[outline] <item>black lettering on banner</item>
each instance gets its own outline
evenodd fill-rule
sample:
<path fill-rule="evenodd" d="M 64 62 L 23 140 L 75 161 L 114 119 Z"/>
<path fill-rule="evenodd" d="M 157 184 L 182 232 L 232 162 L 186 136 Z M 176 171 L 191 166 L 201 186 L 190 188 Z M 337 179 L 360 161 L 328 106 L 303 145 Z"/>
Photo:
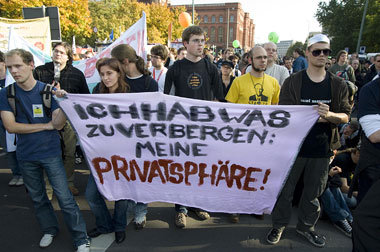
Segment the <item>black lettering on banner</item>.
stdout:
<path fill-rule="evenodd" d="M 185 136 L 185 129 L 184 131 L 185 126 L 184 125 L 174 124 L 170 124 L 169 129 L 169 137 L 172 138 L 181 138 Z"/>
<path fill-rule="evenodd" d="M 214 120 L 215 119 L 215 115 L 212 111 L 210 107 L 206 106 L 191 106 L 190 109 L 190 115 L 191 121 L 208 122 L 210 122 Z M 204 118 L 200 118 L 200 115 L 206 115 L 206 117 Z"/>
<path fill-rule="evenodd" d="M 161 103 L 158 103 L 156 111 L 151 109 L 151 104 L 141 104 L 141 108 L 144 120 L 151 121 L 152 115 L 153 113 L 157 113 L 157 121 L 165 121 L 166 119 L 166 104 L 163 102 L 159 102 Z"/>
<path fill-rule="evenodd" d="M 146 142 L 146 144 L 143 144 L 139 142 L 136 143 L 136 157 L 138 158 L 142 157 L 141 156 L 142 149 L 148 149 L 152 154 L 153 156 L 157 155 L 155 153 L 155 151 L 151 143 L 149 142 L 150 141 Z"/>
<path fill-rule="evenodd" d="M 250 130 L 249 135 L 248 133 L 247 143 L 251 143 L 255 135 L 256 136 L 259 138 L 261 146 L 263 144 L 264 144 L 266 138 L 268 133 L 268 131 L 264 129 L 262 134 L 261 135 L 255 130 Z"/>
<path fill-rule="evenodd" d="M 221 119 L 225 122 L 232 122 L 230 121 L 234 120 L 239 123 L 241 123 L 245 117 L 249 114 L 250 110 L 246 110 L 239 118 L 235 117 L 230 118 L 226 109 L 224 108 L 222 108 L 218 110 L 219 115 Z"/>
<path fill-rule="evenodd" d="M 202 149 L 201 151 L 200 147 L 205 147 L 209 146 L 206 144 L 198 143 L 194 143 L 192 144 L 191 144 L 193 155 L 193 156 L 197 157 L 195 156 L 207 156 L 207 154 L 205 153 L 201 153 Z"/>
<path fill-rule="evenodd" d="M 105 128 L 105 126 L 106 125 L 102 124 L 100 126 L 99 124 L 99 129 L 101 133 L 105 136 L 113 136 L 114 134 L 114 129 L 112 125 L 110 125 L 110 132 L 107 132 Z"/>
<path fill-rule="evenodd" d="M 197 125 L 187 125 L 186 128 L 186 135 L 187 139 L 192 139 L 200 137 L 196 135 L 193 135 L 194 131 L 195 133 L 194 129 L 198 129 L 201 128 Z"/>
<path fill-rule="evenodd" d="M 244 136 L 244 135 L 240 133 L 244 132 L 248 132 L 248 129 L 236 128 L 234 129 L 233 138 L 233 143 L 243 143 L 246 141 L 244 140 L 239 140 L 239 138 Z"/>
<path fill-rule="evenodd" d="M 232 139 L 233 135 L 233 128 L 229 126 L 226 126 L 218 130 L 218 137 L 221 141 L 226 142 L 230 141 Z M 222 132 L 225 130 L 227 130 L 227 131 L 223 136 Z M 229 136 L 229 138 L 224 137 L 226 136 Z"/>
<path fill-rule="evenodd" d="M 123 135 L 129 138 L 131 138 L 134 126 L 134 124 L 133 124 L 128 127 L 127 128 L 124 124 L 120 123 L 116 123 L 118 124 L 115 124 L 115 128 Z"/>
<path fill-rule="evenodd" d="M 167 156 L 166 152 L 165 154 L 165 149 L 160 147 L 163 145 L 165 146 L 167 144 L 165 143 L 156 142 L 155 144 L 157 155 L 157 156 L 161 157 L 163 156 Z"/>
<path fill-rule="evenodd" d="M 78 115 L 80 119 L 85 120 L 89 119 L 89 118 L 84 108 L 79 104 L 75 104 L 74 107 L 74 109 Z"/>
<path fill-rule="evenodd" d="M 91 128 L 88 134 L 87 135 L 88 138 L 99 136 L 99 135 L 97 132 L 95 135 L 95 131 L 98 129 L 98 125 L 96 124 L 90 124 L 86 125 L 87 128 Z"/>
<path fill-rule="evenodd" d="M 291 116 L 289 112 L 282 110 L 278 110 L 271 112 L 270 115 L 271 120 L 268 121 L 268 125 L 271 127 L 276 128 L 283 128 L 289 125 L 289 119 Z M 275 123 L 275 120 L 280 121 L 277 123 Z M 278 116 L 281 115 L 283 116 Z"/>
<path fill-rule="evenodd" d="M 201 126 L 200 138 L 201 140 L 205 140 L 206 139 L 206 135 L 210 135 L 210 136 L 215 139 L 213 140 L 218 140 L 218 138 L 216 134 L 217 132 L 217 128 L 213 126 Z"/>
<path fill-rule="evenodd" d="M 110 113 L 113 118 L 117 119 L 121 118 L 121 115 L 124 114 L 130 114 L 132 119 L 139 119 L 139 116 L 138 111 L 136 105 L 137 104 L 133 104 L 129 106 L 129 111 L 121 111 L 119 106 L 117 105 L 110 105 L 109 104 L 108 109 Z"/>
<path fill-rule="evenodd" d="M 167 119 L 167 121 L 172 121 L 176 114 L 181 114 L 187 119 L 189 119 L 190 116 L 189 115 L 179 102 L 175 102 L 177 103 L 174 103 L 171 109 L 168 114 Z"/>
<path fill-rule="evenodd" d="M 180 142 L 176 142 L 174 145 L 175 153 L 176 156 L 180 156 L 180 150 L 183 153 L 187 156 L 191 155 L 190 154 L 190 148 L 189 144 L 185 143 L 184 142 L 185 146 L 183 147 Z"/>
<path fill-rule="evenodd" d="M 253 110 L 248 116 L 244 122 L 244 123 L 246 126 L 250 126 L 253 121 L 261 121 L 262 125 L 265 126 L 266 126 L 266 123 L 264 117 L 262 113 L 262 111 L 258 110 Z"/>
<path fill-rule="evenodd" d="M 156 136 L 158 132 L 162 134 L 163 136 L 167 136 L 167 133 L 165 132 L 166 128 L 166 124 L 162 123 L 152 123 L 149 125 L 152 137 L 156 137 Z"/>
<path fill-rule="evenodd" d="M 93 117 L 98 119 L 103 118 L 106 116 L 107 116 L 107 112 L 103 110 L 106 108 L 101 104 L 99 103 L 92 103 L 88 105 L 86 109 L 88 114 Z M 103 112 L 99 113 L 98 112 L 99 110 Z"/>
<path fill-rule="evenodd" d="M 137 123 L 139 124 L 135 124 L 135 131 L 136 137 L 141 138 L 145 138 L 150 136 L 146 134 L 144 134 L 144 129 L 142 128 L 147 126 L 147 124 L 141 124 Z"/>

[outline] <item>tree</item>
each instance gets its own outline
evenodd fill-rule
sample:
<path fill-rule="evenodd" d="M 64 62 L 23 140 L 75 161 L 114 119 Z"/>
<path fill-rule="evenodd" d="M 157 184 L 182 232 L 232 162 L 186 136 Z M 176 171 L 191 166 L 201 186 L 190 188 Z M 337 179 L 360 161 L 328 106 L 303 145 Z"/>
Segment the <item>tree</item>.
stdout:
<path fill-rule="evenodd" d="M 88 9 L 88 0 L 78 0 L 74 1 L 70 0 L 4 0 L 0 0 L 0 16 L 2 17 L 14 19 L 22 19 L 22 7 L 39 7 L 43 5 L 46 6 L 55 6 L 59 8 L 62 41 L 72 42 L 72 36 L 75 35 L 77 43 L 85 43 L 87 39 L 91 36 L 91 30 L 90 26 L 91 20 L 90 13 Z"/>
<path fill-rule="evenodd" d="M 331 48 L 336 54 L 338 51 L 348 47 L 350 51 L 350 53 L 355 51 L 356 49 L 363 12 L 365 0 L 332 0 L 328 3 L 324 2 L 320 2 L 316 15 L 317 19 L 323 28 L 323 32 L 331 38 Z M 370 0 L 367 12 L 363 34 L 363 39 L 361 45 L 367 45 L 367 51 L 380 51 L 380 46 L 377 39 L 380 35 L 380 29 L 378 29 L 380 22 L 380 0 Z"/>
<path fill-rule="evenodd" d="M 307 44 L 305 43 L 303 43 L 299 41 L 296 42 L 288 48 L 287 53 L 286 51 L 286 56 L 293 56 L 293 53 L 296 48 L 300 48 L 305 51 L 306 49 Z"/>

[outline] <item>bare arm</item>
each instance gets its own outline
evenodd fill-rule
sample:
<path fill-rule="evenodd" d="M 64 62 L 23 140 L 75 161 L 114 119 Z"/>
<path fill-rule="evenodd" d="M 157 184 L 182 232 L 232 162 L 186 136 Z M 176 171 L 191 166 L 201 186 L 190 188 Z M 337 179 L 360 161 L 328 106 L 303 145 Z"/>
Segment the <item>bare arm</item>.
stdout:
<path fill-rule="evenodd" d="M 347 178 L 341 178 L 342 185 L 340 189 L 341 189 L 342 193 L 346 193 L 347 194 L 350 188 L 350 187 L 347 182 Z M 358 192 L 356 191 L 354 191 L 353 194 L 353 196 L 357 197 Z"/>
<path fill-rule="evenodd" d="M 347 123 L 348 121 L 348 115 L 344 113 L 335 113 L 331 111 L 329 111 L 329 106 L 326 104 L 322 103 L 318 103 L 318 108 L 317 106 L 318 114 L 322 117 L 317 121 L 320 122 L 329 122 L 334 124 Z"/>
<path fill-rule="evenodd" d="M 24 134 L 34 133 L 46 130 L 54 130 L 54 127 L 51 121 L 48 123 L 29 124 L 23 123 L 19 123 L 15 121 L 15 118 L 13 113 L 9 111 L 1 111 L 1 116 L 4 126 L 9 133 Z"/>
<path fill-rule="evenodd" d="M 51 121 L 54 128 L 54 129 L 59 130 L 63 128 L 65 124 L 67 119 L 65 115 L 61 109 L 57 109 L 53 111 L 52 116 L 52 121 Z"/>
<path fill-rule="evenodd" d="M 373 143 L 379 143 L 380 141 L 380 130 L 376 131 L 367 138 Z"/>

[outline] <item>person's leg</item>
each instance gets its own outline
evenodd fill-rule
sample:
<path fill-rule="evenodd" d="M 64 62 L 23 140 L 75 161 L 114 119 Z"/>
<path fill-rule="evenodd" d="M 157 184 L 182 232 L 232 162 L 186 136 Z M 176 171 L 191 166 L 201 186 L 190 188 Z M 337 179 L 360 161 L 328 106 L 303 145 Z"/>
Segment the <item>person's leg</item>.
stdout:
<path fill-rule="evenodd" d="M 338 221 L 344 220 L 349 216 L 348 212 L 341 208 L 339 200 L 336 200 L 335 193 L 333 192 L 337 188 L 331 188 L 327 187 L 326 189 L 320 197 L 321 202 L 323 207 L 323 211 L 327 214 L 331 221 L 334 223 Z"/>
<path fill-rule="evenodd" d="M 87 236 L 86 226 L 83 218 L 79 208 L 75 201 L 73 196 L 68 187 L 65 170 L 63 164 L 61 156 L 49 158 L 39 161 L 45 170 L 54 192 L 58 200 L 59 205 L 62 211 L 65 222 L 72 236 L 74 242 L 74 246 L 77 247 L 84 244 L 88 243 Z"/>
<path fill-rule="evenodd" d="M 54 213 L 54 210 L 50 202 L 47 197 L 44 184 L 43 175 L 43 169 L 40 162 L 26 161 L 19 161 L 19 165 L 22 167 L 21 171 L 24 179 L 24 183 L 33 202 L 35 210 L 35 214 L 40 226 L 43 233 L 46 234 L 56 235 L 59 230 L 57 219 Z"/>
<path fill-rule="evenodd" d="M 135 221 L 133 222 L 140 224 L 142 223 L 146 220 L 146 216 L 147 212 L 148 204 L 143 203 L 141 202 L 137 202 L 135 208 Z"/>
<path fill-rule="evenodd" d="M 290 220 L 292 209 L 292 202 L 293 198 L 294 190 L 301 175 L 303 171 L 305 166 L 306 160 L 305 158 L 297 157 L 296 161 L 291 169 L 285 184 L 278 198 L 272 213 L 272 222 L 273 228 L 279 229 L 283 229 L 286 227 Z"/>
<path fill-rule="evenodd" d="M 176 204 L 175 205 L 175 209 L 176 213 L 175 218 L 175 225 L 180 228 L 184 228 L 186 225 L 186 219 L 188 211 L 186 207 L 182 205 Z"/>
<path fill-rule="evenodd" d="M 366 168 L 360 173 L 359 174 L 359 184 L 358 195 L 357 199 L 358 203 L 359 204 L 362 199 L 363 199 L 365 195 L 369 190 L 372 185 L 380 178 L 380 165 L 375 165 L 377 166 L 370 166 Z"/>
<path fill-rule="evenodd" d="M 7 156 L 7 162 L 8 166 L 11 170 L 14 177 L 22 177 L 21 171 L 16 156 L 16 151 L 12 151 L 14 152 L 8 152 L 6 158 Z"/>
<path fill-rule="evenodd" d="M 332 193 L 341 210 L 340 209 L 342 216 L 343 217 L 349 221 L 350 222 L 354 221 L 350 210 L 342 193 L 340 189 L 341 188 L 332 188 Z"/>
<path fill-rule="evenodd" d="M 75 171 L 74 173 L 75 165 L 75 154 L 77 138 L 76 139 L 75 133 L 71 126 L 69 122 L 67 122 L 61 132 L 63 139 L 64 146 L 63 153 L 64 160 L 63 160 L 67 178 L 68 184 L 73 194 L 76 195 L 79 193 L 74 184 L 74 179 Z"/>
<path fill-rule="evenodd" d="M 115 201 L 115 205 L 114 212 L 113 221 L 115 229 L 115 232 L 124 232 L 126 228 L 127 224 L 127 214 L 129 207 L 135 205 L 135 204 L 133 201 L 129 200 L 117 200 L 119 201 Z"/>
<path fill-rule="evenodd" d="M 91 210 L 95 217 L 97 231 L 100 233 L 109 233 L 114 231 L 113 221 L 106 204 L 102 196 L 99 192 L 92 174 L 90 174 L 88 178 L 87 187 L 86 186 L 85 196 Z M 116 205 L 115 208 L 116 211 Z M 94 236 L 95 237 L 98 235 Z"/>
<path fill-rule="evenodd" d="M 357 205 L 357 201 L 356 197 L 352 195 L 350 199 L 348 196 L 348 194 L 344 193 L 343 192 L 343 196 L 346 202 L 346 203 L 350 209 L 352 209 L 356 207 Z"/>
<path fill-rule="evenodd" d="M 177 204 L 175 204 L 175 211 L 178 213 L 182 213 L 186 215 L 187 215 L 188 211 L 186 206 L 181 205 Z"/>

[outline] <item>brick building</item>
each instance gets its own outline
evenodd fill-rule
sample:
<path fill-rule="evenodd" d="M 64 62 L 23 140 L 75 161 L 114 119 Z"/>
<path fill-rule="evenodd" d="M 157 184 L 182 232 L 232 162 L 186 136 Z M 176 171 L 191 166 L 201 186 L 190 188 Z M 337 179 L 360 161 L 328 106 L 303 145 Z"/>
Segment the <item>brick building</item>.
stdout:
<path fill-rule="evenodd" d="M 248 50 L 254 46 L 254 30 L 255 26 L 252 19 L 250 18 L 249 13 L 243 11 L 241 3 L 234 3 L 202 4 L 195 4 L 195 11 L 197 14 L 200 22 L 199 26 L 203 28 L 207 34 L 208 39 L 207 43 L 208 47 L 217 49 L 216 51 L 226 48 L 228 42 L 228 47 L 232 47 L 232 43 L 235 39 L 239 41 L 242 49 Z M 185 5 L 188 13 L 192 14 L 192 5 Z"/>

